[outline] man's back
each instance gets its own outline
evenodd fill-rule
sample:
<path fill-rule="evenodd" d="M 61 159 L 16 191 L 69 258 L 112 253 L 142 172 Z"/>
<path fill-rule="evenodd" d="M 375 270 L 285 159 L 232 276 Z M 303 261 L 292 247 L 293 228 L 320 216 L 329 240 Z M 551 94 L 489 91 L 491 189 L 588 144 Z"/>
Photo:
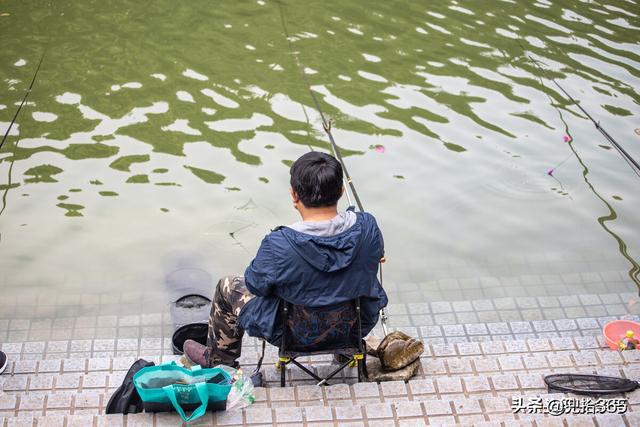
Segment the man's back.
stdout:
<path fill-rule="evenodd" d="M 273 343 L 280 339 L 281 329 L 277 320 L 279 298 L 298 305 L 318 307 L 335 304 L 361 296 L 362 310 L 363 334 L 367 334 L 378 320 L 378 311 L 387 304 L 387 297 L 376 276 L 380 259 L 385 251 L 382 236 L 373 216 L 367 213 L 355 213 L 348 211 L 330 220 L 311 224 L 297 223 L 289 227 L 280 227 L 265 237 L 255 258 L 245 272 L 246 287 L 256 296 L 242 310 L 237 323 L 251 335 L 262 337 Z"/>

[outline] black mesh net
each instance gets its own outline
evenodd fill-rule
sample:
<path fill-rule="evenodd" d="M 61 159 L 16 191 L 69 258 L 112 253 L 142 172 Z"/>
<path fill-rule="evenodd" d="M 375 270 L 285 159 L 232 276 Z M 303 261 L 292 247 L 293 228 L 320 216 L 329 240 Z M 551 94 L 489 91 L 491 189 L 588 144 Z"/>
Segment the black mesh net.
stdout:
<path fill-rule="evenodd" d="M 340 350 L 347 353 L 357 351 L 359 339 L 357 327 L 358 320 L 354 302 L 348 301 L 344 303 L 321 307 L 305 307 L 288 304 L 289 311 L 285 325 L 285 349 L 287 353 L 321 353 L 330 350 Z"/>
<path fill-rule="evenodd" d="M 545 377 L 544 380 L 547 385 L 550 392 L 556 391 L 595 396 L 607 394 L 616 394 L 630 392 L 634 390 L 640 386 L 638 382 L 629 379 L 597 375 L 575 374 L 554 374 Z"/>

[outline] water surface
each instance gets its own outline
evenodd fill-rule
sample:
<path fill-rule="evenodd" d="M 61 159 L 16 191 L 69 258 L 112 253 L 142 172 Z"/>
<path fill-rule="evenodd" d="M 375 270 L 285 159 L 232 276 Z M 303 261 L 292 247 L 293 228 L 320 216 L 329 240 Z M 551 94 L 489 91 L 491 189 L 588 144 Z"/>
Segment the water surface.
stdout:
<path fill-rule="evenodd" d="M 346 2 L 200 1 L 182 2 L 72 1 L 10 1 L 0 4 L 0 129 L 4 135 L 43 55 L 43 62 L 32 92 L 0 152 L 0 283 L 7 302 L 52 306 L 47 313 L 59 315 L 65 295 L 141 293 L 149 297 L 143 309 L 156 312 L 164 300 L 163 275 L 180 266 L 199 266 L 215 276 L 244 270 L 269 228 L 298 220 L 288 197 L 288 165 L 307 150 L 330 150 L 318 116 L 295 61 L 296 55 L 325 112 L 334 119 L 334 132 L 366 209 L 377 217 L 386 241 L 385 284 L 393 302 L 531 295 L 536 296 L 633 290 L 638 282 L 639 179 L 585 117 L 549 81 L 552 76 L 634 156 L 640 159 L 640 8 L 637 1 L 524 1 L 368 2 L 366 7 Z M 140 310 L 139 306 L 113 302 L 101 308 L 102 312 Z M 80 311 L 91 312 L 99 303 L 79 301 Z M 529 57 L 539 61 L 548 74 L 543 76 Z M 282 26 L 283 17 L 290 35 L 292 54 Z"/>

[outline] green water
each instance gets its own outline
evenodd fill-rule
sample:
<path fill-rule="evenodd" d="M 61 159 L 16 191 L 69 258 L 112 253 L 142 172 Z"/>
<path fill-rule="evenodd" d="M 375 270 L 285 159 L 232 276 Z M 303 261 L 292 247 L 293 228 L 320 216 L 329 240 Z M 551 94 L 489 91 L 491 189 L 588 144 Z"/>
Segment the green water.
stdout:
<path fill-rule="evenodd" d="M 3 136 L 30 83 L 40 58 L 45 55 L 32 91 L 0 153 L 0 284 L 6 295 L 145 291 L 162 293 L 164 274 L 180 265 L 197 265 L 217 275 L 244 270 L 268 229 L 297 220 L 288 197 L 288 164 L 309 149 L 330 150 L 319 119 L 294 58 L 300 61 L 325 113 L 334 119 L 334 132 L 366 208 L 376 215 L 383 230 L 387 247 L 386 282 L 393 302 L 503 296 L 504 287 L 461 284 L 518 282 L 517 295 L 541 295 L 601 291 L 586 283 L 571 288 L 563 275 L 595 271 L 607 283 L 612 274 L 630 290 L 638 283 L 640 180 L 586 119 L 531 63 L 531 55 L 636 158 L 640 158 L 640 7 L 636 1 L 519 1 L 375 2 L 171 1 L 5 1 L 0 2 L 0 126 Z M 283 29 L 283 18 L 290 35 L 292 54 Z"/>

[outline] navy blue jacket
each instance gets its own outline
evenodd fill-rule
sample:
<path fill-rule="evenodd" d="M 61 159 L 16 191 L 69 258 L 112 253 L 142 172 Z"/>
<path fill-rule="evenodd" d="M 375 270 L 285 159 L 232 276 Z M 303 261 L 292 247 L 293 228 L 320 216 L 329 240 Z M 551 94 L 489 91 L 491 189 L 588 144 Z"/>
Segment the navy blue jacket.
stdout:
<path fill-rule="evenodd" d="M 314 236 L 286 227 L 281 227 L 273 231 L 264 238 L 256 256 L 244 273 L 247 289 L 256 296 L 243 307 L 237 324 L 252 336 L 261 337 L 272 343 L 279 342 L 282 332 L 281 324 L 277 321 L 279 297 L 293 304 L 314 307 L 336 304 L 361 296 L 362 335 L 368 334 L 378 321 L 378 311 L 388 303 L 387 297 L 377 278 L 378 264 L 385 251 L 382 235 L 373 216 L 369 213 L 357 212 L 357 219 L 354 225 L 342 233 L 332 236 Z"/>

